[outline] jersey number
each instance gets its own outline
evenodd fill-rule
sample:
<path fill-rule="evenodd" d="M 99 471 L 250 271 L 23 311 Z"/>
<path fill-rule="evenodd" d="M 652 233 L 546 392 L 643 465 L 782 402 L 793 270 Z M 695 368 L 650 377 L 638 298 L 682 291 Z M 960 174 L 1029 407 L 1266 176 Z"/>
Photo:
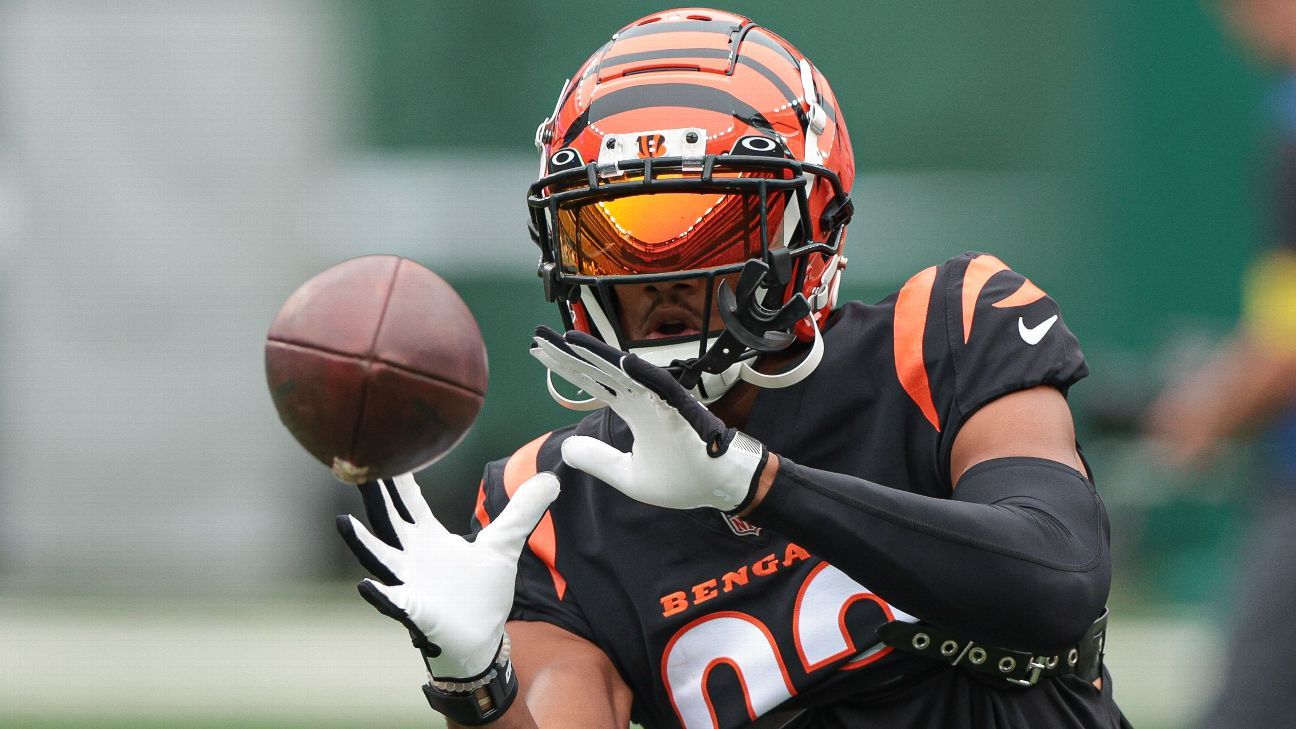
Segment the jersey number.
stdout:
<path fill-rule="evenodd" d="M 710 674 L 717 666 L 726 665 L 735 673 L 742 691 L 748 717 L 751 721 L 792 697 L 796 692 L 772 633 L 762 621 L 748 614 L 735 611 L 721 611 L 698 618 L 681 628 L 667 644 L 662 659 L 663 680 L 677 716 L 685 729 L 719 729 L 720 723 L 707 686 Z M 840 669 L 858 668 L 885 656 L 891 649 L 878 643 L 861 653 L 847 629 L 845 619 L 848 608 L 860 599 L 877 603 L 889 620 L 917 621 L 913 617 L 896 610 L 825 561 L 811 570 L 798 592 L 794 608 L 792 630 L 798 658 L 805 673 L 818 670 L 848 656 L 857 656 Z"/>

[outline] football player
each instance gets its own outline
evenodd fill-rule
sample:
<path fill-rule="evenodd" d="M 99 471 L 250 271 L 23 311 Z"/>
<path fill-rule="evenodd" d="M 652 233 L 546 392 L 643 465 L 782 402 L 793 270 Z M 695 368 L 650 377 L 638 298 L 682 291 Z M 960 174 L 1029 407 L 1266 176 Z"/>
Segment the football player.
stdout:
<path fill-rule="evenodd" d="M 567 332 L 538 329 L 530 352 L 548 369 L 550 394 L 570 408 L 593 410 L 576 425 L 537 437 L 508 458 L 487 465 L 468 539 L 452 535 L 433 518 L 411 477 L 365 487 L 373 535 L 351 516 L 339 519 L 341 532 L 377 579 L 361 583 L 362 596 L 409 629 L 431 676 L 423 692 L 452 725 L 514 727 L 648 727 L 725 728 L 742 726 L 1107 728 L 1123 724 L 1101 661 L 1110 567 L 1107 519 L 1077 446 L 1065 392 L 1088 371 L 1079 347 L 1050 296 L 992 255 L 971 252 L 921 271 L 879 304 L 837 303 L 855 162 L 841 110 L 824 76 L 792 45 L 748 19 L 716 10 L 684 9 L 650 15 L 623 28 L 580 67 L 537 132 L 542 167 L 528 199 L 546 295 L 559 306 Z M 582 397 L 562 395 L 552 375 L 582 390 Z"/>

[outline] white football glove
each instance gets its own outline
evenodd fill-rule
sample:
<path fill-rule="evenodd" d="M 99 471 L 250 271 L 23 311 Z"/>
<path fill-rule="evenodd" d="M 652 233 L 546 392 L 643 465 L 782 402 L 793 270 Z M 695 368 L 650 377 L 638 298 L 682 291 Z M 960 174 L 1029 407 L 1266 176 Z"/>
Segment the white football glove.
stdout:
<path fill-rule="evenodd" d="M 571 436 L 562 443 L 562 458 L 567 464 L 600 479 L 635 500 L 661 507 L 683 509 L 710 507 L 732 512 L 747 506 L 768 453 L 761 443 L 725 424 L 684 389 L 667 371 L 578 331 L 562 335 L 544 326 L 537 328 L 531 353 L 548 369 L 607 405 L 626 422 L 635 439 L 628 454 L 592 437 Z"/>
<path fill-rule="evenodd" d="M 502 512 L 470 542 L 450 532 L 434 517 L 411 474 L 362 486 L 370 522 L 384 539 L 376 537 L 351 515 L 338 516 L 337 528 L 362 564 L 382 582 L 367 578 L 358 585 L 359 593 L 379 611 L 403 623 L 424 653 L 429 672 L 438 680 L 449 681 L 474 678 L 488 671 L 504 639 L 504 625 L 513 601 L 518 558 L 526 540 L 559 491 L 559 481 L 552 473 L 542 472 L 522 483 Z"/>

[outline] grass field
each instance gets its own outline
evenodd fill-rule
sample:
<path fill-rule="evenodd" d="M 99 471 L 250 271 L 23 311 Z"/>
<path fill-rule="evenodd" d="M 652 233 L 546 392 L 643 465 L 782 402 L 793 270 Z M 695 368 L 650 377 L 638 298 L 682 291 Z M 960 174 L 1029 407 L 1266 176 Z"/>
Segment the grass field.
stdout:
<path fill-rule="evenodd" d="M 400 630 L 355 598 L 350 584 L 313 585 L 269 594 L 222 595 L 165 601 L 119 595 L 0 594 L 0 729 L 336 729 L 359 727 L 439 729 L 444 723 L 427 707 L 418 688 L 423 678 L 420 662 Z M 1117 610 L 1111 625 L 1107 660 L 1115 678 L 1117 699 L 1138 729 L 1183 729 L 1197 712 L 1213 684 L 1206 672 L 1218 645 L 1199 616 L 1135 615 Z"/>

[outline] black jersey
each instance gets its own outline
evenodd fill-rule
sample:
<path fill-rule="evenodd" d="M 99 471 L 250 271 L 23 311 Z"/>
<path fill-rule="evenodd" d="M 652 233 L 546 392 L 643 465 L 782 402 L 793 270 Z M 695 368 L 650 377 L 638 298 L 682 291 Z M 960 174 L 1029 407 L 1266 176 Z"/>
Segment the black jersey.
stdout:
<path fill-rule="evenodd" d="M 887 620 L 916 620 L 795 543 L 713 509 L 671 510 L 642 504 L 562 462 L 559 444 L 573 433 L 592 436 L 627 451 L 633 438 L 622 420 L 605 408 L 575 426 L 538 437 L 508 459 L 487 466 L 474 521 L 475 529 L 495 518 L 520 483 L 538 470 L 553 470 L 562 480 L 562 492 L 535 530 L 521 559 L 512 619 L 548 621 L 602 647 L 634 694 L 634 717 L 647 727 L 737 728 L 776 708 L 809 708 L 798 727 L 1116 727 L 1109 687 L 1102 693 L 1076 677 L 1048 679 L 1029 691 L 987 684 L 957 670 L 882 646 L 874 633 Z M 1088 372 L 1082 354 L 1051 298 L 992 256 L 969 253 L 918 273 L 893 296 L 871 306 L 854 302 L 836 309 L 824 329 L 824 359 L 808 378 L 790 388 L 760 391 L 743 431 L 800 464 L 931 496 L 950 496 L 949 453 L 960 425 L 981 406 L 1006 393 L 1046 383 L 1065 391 Z"/>

